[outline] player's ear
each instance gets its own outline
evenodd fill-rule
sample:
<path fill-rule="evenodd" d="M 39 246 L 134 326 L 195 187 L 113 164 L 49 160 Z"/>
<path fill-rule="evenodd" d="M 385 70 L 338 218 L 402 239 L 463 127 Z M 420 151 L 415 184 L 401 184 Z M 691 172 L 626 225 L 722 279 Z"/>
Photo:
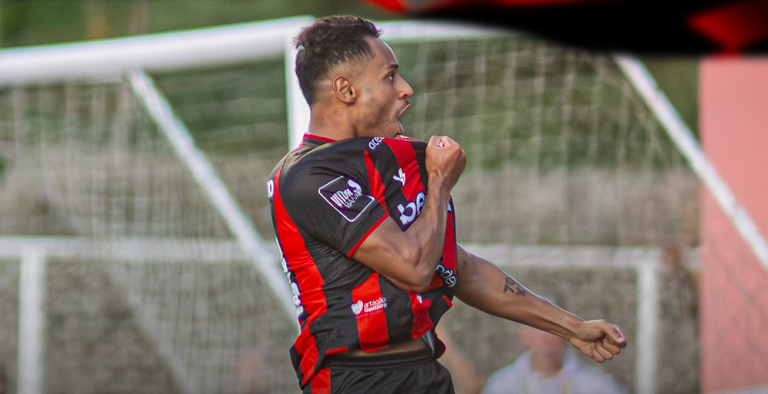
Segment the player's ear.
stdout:
<path fill-rule="evenodd" d="M 338 76 L 333 81 L 333 89 L 334 93 L 338 99 L 345 103 L 350 104 L 354 103 L 356 99 L 356 91 L 354 87 L 349 79 L 343 76 Z"/>

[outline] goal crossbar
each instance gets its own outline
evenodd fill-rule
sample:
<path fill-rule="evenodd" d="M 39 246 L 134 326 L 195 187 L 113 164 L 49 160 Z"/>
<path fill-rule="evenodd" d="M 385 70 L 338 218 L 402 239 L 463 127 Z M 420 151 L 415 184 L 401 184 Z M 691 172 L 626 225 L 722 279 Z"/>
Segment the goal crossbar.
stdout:
<path fill-rule="evenodd" d="M 135 69 L 142 69 L 148 71 L 175 70 L 269 58 L 279 58 L 284 56 L 285 42 L 302 27 L 315 19 L 306 16 L 262 22 L 239 24 L 167 33 L 150 34 L 131 37 L 52 45 L 16 48 L 0 50 L 0 86 L 53 82 L 72 80 L 116 79 Z"/>

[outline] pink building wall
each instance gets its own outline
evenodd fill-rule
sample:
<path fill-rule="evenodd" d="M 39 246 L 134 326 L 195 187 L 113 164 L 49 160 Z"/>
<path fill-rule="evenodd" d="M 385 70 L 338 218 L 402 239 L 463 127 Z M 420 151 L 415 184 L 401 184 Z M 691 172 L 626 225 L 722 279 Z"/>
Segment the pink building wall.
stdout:
<path fill-rule="evenodd" d="M 701 391 L 705 393 L 755 387 L 768 387 L 768 270 L 761 265 L 717 205 L 711 194 L 703 188 L 701 196 L 701 249 L 702 267 L 701 298 Z M 703 149 L 715 168 L 758 227 L 763 237 L 768 236 L 768 59 L 755 58 L 724 57 L 702 60 L 700 78 L 700 133 Z"/>

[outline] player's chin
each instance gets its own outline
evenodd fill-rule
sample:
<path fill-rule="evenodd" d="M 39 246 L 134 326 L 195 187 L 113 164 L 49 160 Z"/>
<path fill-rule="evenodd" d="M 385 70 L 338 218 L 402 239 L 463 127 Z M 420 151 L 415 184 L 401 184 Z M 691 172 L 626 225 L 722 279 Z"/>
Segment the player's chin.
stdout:
<path fill-rule="evenodd" d="M 394 139 L 400 139 L 407 140 L 416 141 L 417 139 L 407 136 L 404 133 L 404 129 L 401 123 L 398 121 L 397 123 L 396 121 L 395 135 Z"/>

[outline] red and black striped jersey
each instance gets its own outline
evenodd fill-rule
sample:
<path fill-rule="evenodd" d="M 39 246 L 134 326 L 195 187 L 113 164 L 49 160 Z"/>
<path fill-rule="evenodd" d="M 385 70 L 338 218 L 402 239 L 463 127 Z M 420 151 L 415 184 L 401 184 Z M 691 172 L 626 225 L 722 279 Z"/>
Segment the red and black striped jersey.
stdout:
<path fill-rule="evenodd" d="M 357 349 L 373 351 L 419 337 L 431 330 L 443 314 L 451 307 L 456 276 L 456 247 L 453 201 L 449 205 L 446 235 L 442 257 L 429 291 L 419 294 L 401 290 L 384 277 L 351 258 L 361 243 L 388 216 L 392 217 L 404 231 L 416 220 L 424 204 L 427 190 L 427 175 L 424 163 L 426 143 L 401 139 L 362 138 L 334 141 L 306 134 L 302 145 L 286 155 L 274 169 L 267 183 L 275 234 L 282 254 L 283 266 L 292 288 L 301 330 L 291 349 L 292 361 L 302 387 L 306 385 L 319 368 L 325 356 Z"/>

